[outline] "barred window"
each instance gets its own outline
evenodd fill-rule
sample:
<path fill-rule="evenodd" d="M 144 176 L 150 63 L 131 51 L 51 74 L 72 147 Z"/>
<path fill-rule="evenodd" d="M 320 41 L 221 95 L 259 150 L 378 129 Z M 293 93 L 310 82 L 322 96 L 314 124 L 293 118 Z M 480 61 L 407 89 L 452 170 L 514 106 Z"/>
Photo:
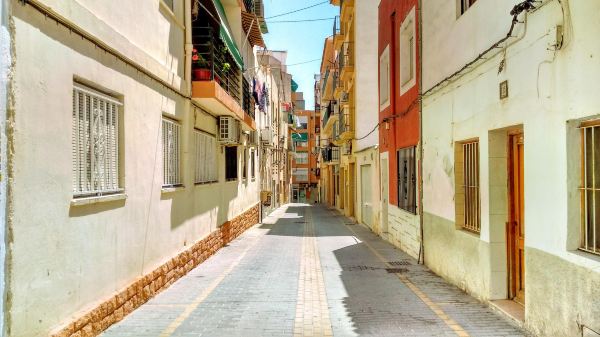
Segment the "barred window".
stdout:
<path fill-rule="evenodd" d="M 79 84 L 75 84 L 73 90 L 72 140 L 73 162 L 73 189 L 74 197 L 83 197 L 98 196 L 123 192 L 119 180 L 119 108 L 122 104 L 114 98 Z"/>
<path fill-rule="evenodd" d="M 582 126 L 581 130 L 582 134 L 582 178 L 580 191 L 581 191 L 582 212 L 581 217 L 582 228 L 581 239 L 581 249 L 591 253 L 600 254 L 600 125 L 594 124 Z"/>
<path fill-rule="evenodd" d="M 398 150 L 398 207 L 414 214 L 416 214 L 416 169 L 415 157 L 416 147 L 409 147 Z"/>
<path fill-rule="evenodd" d="M 248 160 L 248 151 L 245 149 L 243 149 L 243 158 L 242 175 L 242 179 L 246 180 L 248 175 L 248 164 L 247 166 Z"/>
<path fill-rule="evenodd" d="M 195 183 L 197 184 L 210 183 L 218 181 L 217 158 L 217 142 L 214 136 L 196 130 L 194 131 L 195 149 L 196 154 L 195 159 Z"/>
<path fill-rule="evenodd" d="M 173 187 L 182 185 L 180 166 L 180 126 L 177 122 L 163 117 L 162 124 L 162 137 L 163 159 L 163 187 Z"/>
<path fill-rule="evenodd" d="M 480 200 L 479 177 L 479 145 L 478 141 L 474 141 L 470 142 L 462 143 L 463 175 L 464 212 L 464 219 L 462 227 L 467 230 L 478 233 L 480 232 Z"/>
<path fill-rule="evenodd" d="M 250 169 L 251 179 L 255 180 L 256 175 L 255 160 L 256 154 L 255 150 L 251 150 L 250 153 Z"/>
<path fill-rule="evenodd" d="M 295 177 L 296 181 L 301 182 L 308 182 L 308 168 L 293 168 L 292 171 L 293 176 Z"/>

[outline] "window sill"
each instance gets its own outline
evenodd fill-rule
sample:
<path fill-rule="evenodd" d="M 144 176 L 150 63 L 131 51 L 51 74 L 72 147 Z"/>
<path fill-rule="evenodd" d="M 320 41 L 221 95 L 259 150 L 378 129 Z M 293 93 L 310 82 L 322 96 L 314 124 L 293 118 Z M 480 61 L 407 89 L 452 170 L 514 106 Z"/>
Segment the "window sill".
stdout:
<path fill-rule="evenodd" d="M 480 233 L 469 230 L 462 227 L 458 227 L 457 230 L 460 232 L 465 234 L 466 235 L 470 236 L 479 240 L 481 239 L 481 235 Z"/>
<path fill-rule="evenodd" d="M 79 198 L 75 198 L 71 200 L 71 206 L 80 206 L 108 202 L 121 200 L 125 200 L 127 197 L 127 195 L 123 193 L 107 195 L 100 196 L 96 196 Z"/>
<path fill-rule="evenodd" d="M 225 182 L 227 183 L 238 182 L 238 181 L 237 177 L 236 179 L 227 179 Z"/>
<path fill-rule="evenodd" d="M 161 189 L 161 193 L 165 194 L 168 193 L 173 193 L 185 190 L 185 186 L 168 186 L 166 187 L 162 187 Z"/>
<path fill-rule="evenodd" d="M 215 180 L 216 181 L 200 182 L 196 182 L 195 185 L 198 186 L 202 186 L 216 184 L 219 182 Z"/>

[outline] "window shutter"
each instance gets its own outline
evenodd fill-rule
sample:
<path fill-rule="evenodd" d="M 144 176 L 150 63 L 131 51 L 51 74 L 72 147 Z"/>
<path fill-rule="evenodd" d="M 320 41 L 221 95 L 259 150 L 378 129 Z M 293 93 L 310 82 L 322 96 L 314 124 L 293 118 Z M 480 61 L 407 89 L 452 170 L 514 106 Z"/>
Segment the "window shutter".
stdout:
<path fill-rule="evenodd" d="M 181 185 L 180 158 L 180 125 L 174 121 L 164 118 L 163 117 L 162 126 L 163 150 L 163 186 L 174 186 Z"/>
<path fill-rule="evenodd" d="M 119 134 L 118 130 L 119 110 L 120 103 L 113 98 L 97 92 L 92 89 L 76 84 L 73 90 L 72 146 L 73 162 L 73 192 L 75 197 L 96 196 L 120 192 L 119 183 L 119 167 L 118 158 Z"/>

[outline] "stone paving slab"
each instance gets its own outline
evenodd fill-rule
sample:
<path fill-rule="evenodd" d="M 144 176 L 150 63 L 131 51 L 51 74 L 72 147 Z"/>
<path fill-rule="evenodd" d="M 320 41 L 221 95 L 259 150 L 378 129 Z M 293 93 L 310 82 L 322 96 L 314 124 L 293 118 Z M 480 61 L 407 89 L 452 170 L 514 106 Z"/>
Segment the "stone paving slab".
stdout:
<path fill-rule="evenodd" d="M 344 225 L 349 221 L 326 207 L 290 204 L 275 211 L 260 224 L 252 228 L 156 297 L 104 333 L 105 337 L 188 336 L 330 336 L 475 336 L 524 336 L 523 332 L 479 302 L 446 282 L 410 257 L 381 239 L 361 225 Z M 401 274 L 387 273 L 388 261 L 404 261 Z"/>

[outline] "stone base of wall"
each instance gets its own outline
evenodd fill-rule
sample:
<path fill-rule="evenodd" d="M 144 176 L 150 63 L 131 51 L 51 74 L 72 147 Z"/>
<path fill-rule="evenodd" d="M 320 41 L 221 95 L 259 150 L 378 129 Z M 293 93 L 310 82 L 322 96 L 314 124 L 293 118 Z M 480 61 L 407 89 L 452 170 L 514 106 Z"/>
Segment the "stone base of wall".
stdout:
<path fill-rule="evenodd" d="M 419 215 L 415 215 L 407 212 L 389 203 L 388 208 L 388 221 L 389 241 L 394 245 L 416 259 L 418 259 L 420 247 L 421 237 L 419 225 L 420 219 Z"/>
<path fill-rule="evenodd" d="M 259 222 L 259 206 L 258 204 L 232 220 L 225 223 L 209 235 L 150 273 L 142 277 L 101 304 L 72 322 L 61 328 L 50 336 L 57 337 L 64 337 L 68 336 L 77 337 L 97 336 L 109 327 L 123 319 L 124 317 L 156 295 L 167 288 L 180 278 L 218 251 L 222 247 L 236 238 L 246 230 Z"/>

